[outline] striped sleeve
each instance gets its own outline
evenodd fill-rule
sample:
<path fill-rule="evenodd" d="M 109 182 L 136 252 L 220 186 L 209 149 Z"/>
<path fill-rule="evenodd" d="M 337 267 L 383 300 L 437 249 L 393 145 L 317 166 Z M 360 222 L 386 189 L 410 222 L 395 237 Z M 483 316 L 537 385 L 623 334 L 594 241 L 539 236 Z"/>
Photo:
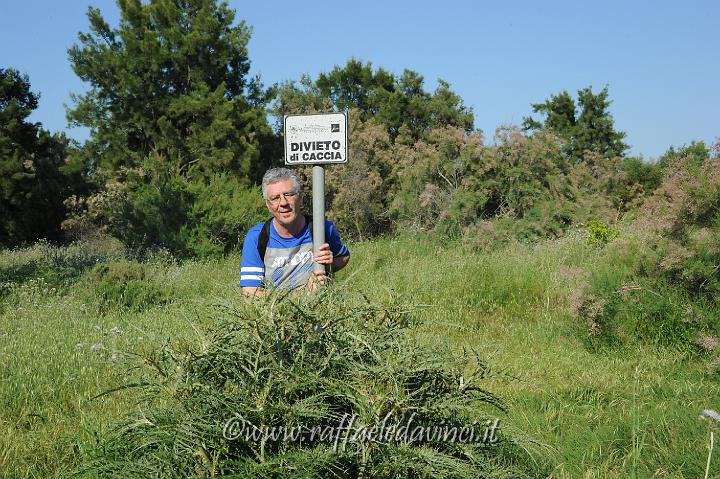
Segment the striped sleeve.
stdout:
<path fill-rule="evenodd" d="M 342 241 L 338 231 L 334 224 L 326 219 L 326 241 L 329 245 L 332 252 L 335 257 L 345 256 L 349 256 L 350 253 L 347 247 Z"/>
<path fill-rule="evenodd" d="M 264 287 L 264 265 L 257 250 L 258 241 L 262 224 L 259 224 L 250 229 L 246 236 L 243 244 L 241 265 L 240 274 L 240 287 Z"/>

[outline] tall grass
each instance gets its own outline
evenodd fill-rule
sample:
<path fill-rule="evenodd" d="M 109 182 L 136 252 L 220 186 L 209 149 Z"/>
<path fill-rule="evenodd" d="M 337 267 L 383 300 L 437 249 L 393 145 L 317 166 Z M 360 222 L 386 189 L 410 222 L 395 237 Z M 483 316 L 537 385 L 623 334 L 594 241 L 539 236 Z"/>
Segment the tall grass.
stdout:
<path fill-rule="evenodd" d="M 613 244 L 598 249 L 581 239 L 569 238 L 529 245 L 514 244 L 497 251 L 476 254 L 458 243 L 442 243 L 434 239 L 404 237 L 354 246 L 355 261 L 348 279 L 355 287 L 394 288 L 400 293 L 410 293 L 429 306 L 423 314 L 426 341 L 447 341 L 487 348 L 494 363 L 522 373 L 523 381 L 499 384 L 495 390 L 513 405 L 509 415 L 538 439 L 555 447 L 556 467 L 552 477 L 645 477 L 651 476 L 696 477 L 704 473 L 707 430 L 696 418 L 705 405 L 720 402 L 716 353 L 701 354 L 633 334 L 621 346 L 607 350 L 589 347 L 586 324 L 571 315 L 575 293 L 605 274 L 622 275 L 631 270 L 618 256 Z M 640 365 L 641 374 L 636 386 L 635 370 Z M 628 318 L 640 322 L 638 316 Z"/>
<path fill-rule="evenodd" d="M 504 421 L 551 448 L 549 478 L 703 477 L 707 462 L 709 427 L 697 414 L 720 403 L 717 351 L 695 352 L 630 335 L 615 348 L 593 348 L 587 339 L 587 324 L 571 314 L 575 293 L 607 272 L 621 274 L 625 260 L 612 253 L 614 246 L 594 247 L 573 238 L 531 245 L 513 244 L 496 251 L 478 253 L 458 243 L 448 243 L 417 235 L 352 244 L 352 262 L 336 279 L 347 289 L 363 292 L 375 304 L 392 292 L 424 307 L 416 312 L 418 323 L 410 329 L 417 344 L 435 350 L 477 349 L 497 376 L 486 378 L 485 387 L 504 400 L 507 411 Z M 76 468 L 93 455 L 95 443 L 132 411 L 143 396 L 131 390 L 95 397 L 127 380 L 127 368 L 137 356 L 170 347 L 191 352 L 202 342 L 196 330 L 209 332 L 218 319 L 214 305 L 239 298 L 237 255 L 214 261 L 191 261 L 181 264 L 163 261 L 145 263 L 144 283 L 167 292 L 163 300 L 140 308 L 101 306 L 89 263 L 59 282 L 42 268 L 21 276 L 7 271 L 22 269 L 35 253 L 20 251 L 0 253 L 0 270 L 4 271 L 0 308 L 0 477 L 52 477 Z M 713 458 L 709 472 L 711 478 L 720 471 Z"/>

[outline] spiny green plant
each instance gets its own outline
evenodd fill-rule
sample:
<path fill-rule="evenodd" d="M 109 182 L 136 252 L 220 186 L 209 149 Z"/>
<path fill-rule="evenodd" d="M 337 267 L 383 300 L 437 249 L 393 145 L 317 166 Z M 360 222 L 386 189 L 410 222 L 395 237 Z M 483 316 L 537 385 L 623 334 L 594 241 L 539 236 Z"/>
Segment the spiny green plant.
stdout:
<path fill-rule="evenodd" d="M 82 443 L 83 465 L 75 474 L 82 477 L 205 477 L 209 476 L 282 478 L 286 477 L 391 478 L 544 477 L 543 466 L 536 465 L 535 458 L 542 457 L 539 446 L 519 430 L 504 422 L 505 403 L 487 388 L 490 377 L 498 376 L 474 351 L 439 350 L 419 341 L 412 332 L 417 322 L 410 308 L 392 294 L 379 303 L 331 286 L 313 297 L 291 297 L 279 291 L 253 301 L 230 300 L 207 311 L 212 318 L 193 343 L 167 345 L 139 356 L 131 375 L 133 380 L 120 388 L 139 388 L 137 411 L 110 429 L 101 432 L 96 443 Z M 473 440 L 452 440 L 463 427 L 473 428 Z M 488 435 L 489 428 L 500 417 L 499 427 Z M 419 426 L 425 437 L 410 436 Z M 441 431 L 432 438 L 427 431 Z M 399 436 L 404 425 L 408 433 Z"/>

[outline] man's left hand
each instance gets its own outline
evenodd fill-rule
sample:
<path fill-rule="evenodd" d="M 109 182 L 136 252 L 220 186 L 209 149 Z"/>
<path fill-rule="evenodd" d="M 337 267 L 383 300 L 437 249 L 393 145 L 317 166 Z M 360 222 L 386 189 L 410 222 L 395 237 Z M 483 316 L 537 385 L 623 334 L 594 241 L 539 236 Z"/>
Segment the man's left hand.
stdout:
<path fill-rule="evenodd" d="M 327 266 L 332 264 L 333 260 L 333 254 L 328 243 L 323 243 L 320 247 L 317 253 L 314 254 L 314 261 L 325 266 L 326 267 L 319 270 L 313 270 L 314 275 L 311 277 L 310 288 L 311 291 L 315 291 L 316 286 L 315 282 L 317 281 L 321 284 L 325 284 L 327 279 L 327 274 L 326 272 Z"/>
<path fill-rule="evenodd" d="M 314 254 L 314 261 L 320 264 L 327 265 L 331 265 L 334 259 L 333 254 L 328 243 L 325 243 L 320 246 L 319 251 Z"/>

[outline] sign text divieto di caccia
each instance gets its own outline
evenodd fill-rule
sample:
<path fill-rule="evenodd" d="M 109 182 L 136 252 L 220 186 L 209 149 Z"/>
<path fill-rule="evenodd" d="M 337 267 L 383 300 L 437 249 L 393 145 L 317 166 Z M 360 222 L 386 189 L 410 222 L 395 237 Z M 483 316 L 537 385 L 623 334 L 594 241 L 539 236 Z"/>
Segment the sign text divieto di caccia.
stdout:
<path fill-rule="evenodd" d="M 286 115 L 284 119 L 285 165 L 320 164 L 347 163 L 348 154 L 347 117 L 345 113 L 323 113 L 319 114 Z"/>

